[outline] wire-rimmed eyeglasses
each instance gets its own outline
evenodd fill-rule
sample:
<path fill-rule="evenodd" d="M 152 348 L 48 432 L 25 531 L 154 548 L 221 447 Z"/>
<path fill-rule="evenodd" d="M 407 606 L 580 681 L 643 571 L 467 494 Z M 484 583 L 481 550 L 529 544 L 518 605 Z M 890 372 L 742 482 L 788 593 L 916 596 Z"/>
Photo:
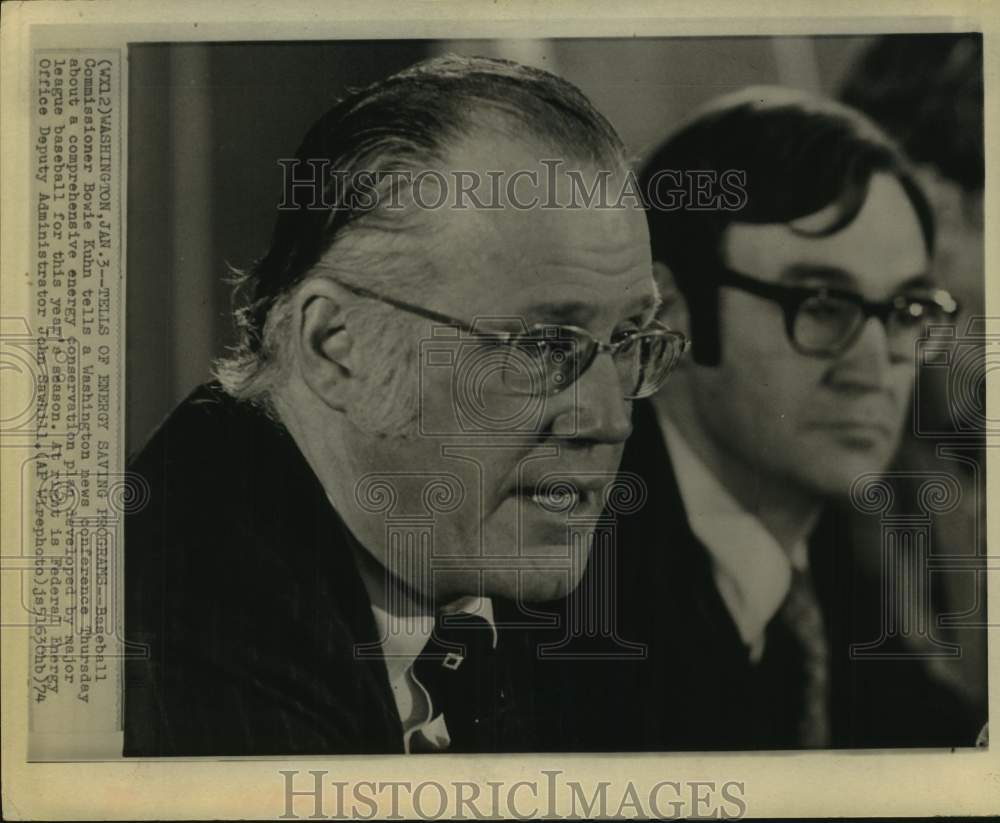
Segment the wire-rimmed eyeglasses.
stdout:
<path fill-rule="evenodd" d="M 398 309 L 444 325 L 454 326 L 485 344 L 503 346 L 507 355 L 499 370 L 504 388 L 513 393 L 549 396 L 562 391 L 579 379 L 601 354 L 610 354 L 617 368 L 625 399 L 638 399 L 650 396 L 661 387 L 689 346 L 689 340 L 684 334 L 670 329 L 656 321 L 644 328 L 617 331 L 610 342 L 600 341 L 586 330 L 575 326 L 539 323 L 516 332 L 482 330 L 463 320 L 391 297 L 335 278 L 330 278 L 357 296 L 378 301 Z"/>

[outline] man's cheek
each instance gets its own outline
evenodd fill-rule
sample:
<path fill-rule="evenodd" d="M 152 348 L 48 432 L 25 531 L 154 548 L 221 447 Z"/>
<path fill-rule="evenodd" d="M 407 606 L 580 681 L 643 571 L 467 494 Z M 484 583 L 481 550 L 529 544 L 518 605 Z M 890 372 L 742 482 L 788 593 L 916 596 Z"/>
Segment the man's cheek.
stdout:
<path fill-rule="evenodd" d="M 476 547 L 482 546 L 482 555 L 495 559 L 506 558 L 499 567 L 509 569 L 518 567 L 523 548 L 524 535 L 520 535 L 517 526 L 518 513 L 516 500 L 509 499 L 479 521 L 467 524 L 475 535 Z"/>
<path fill-rule="evenodd" d="M 830 411 L 832 403 L 836 402 L 836 397 L 831 397 L 827 388 L 829 384 L 829 368 L 826 362 L 817 358 L 808 358 L 799 354 L 796 361 L 789 362 L 784 369 L 776 369 L 775 378 L 772 388 L 774 409 L 794 422 L 805 422 Z"/>
<path fill-rule="evenodd" d="M 898 371 L 894 374 L 894 394 L 898 401 L 900 406 L 905 410 L 908 406 L 914 391 L 916 375 L 916 364 L 911 362 L 902 365 L 898 367 Z"/>
<path fill-rule="evenodd" d="M 798 421 L 806 414 L 815 394 L 816 382 L 812 376 L 790 368 L 774 368 L 762 373 L 749 381 L 743 394 L 745 406 L 733 408 L 733 413 L 741 415 L 752 414 L 762 421 L 767 421 L 769 428 L 779 431 L 793 431 Z M 725 403 L 734 404 L 736 399 L 722 399 Z"/>

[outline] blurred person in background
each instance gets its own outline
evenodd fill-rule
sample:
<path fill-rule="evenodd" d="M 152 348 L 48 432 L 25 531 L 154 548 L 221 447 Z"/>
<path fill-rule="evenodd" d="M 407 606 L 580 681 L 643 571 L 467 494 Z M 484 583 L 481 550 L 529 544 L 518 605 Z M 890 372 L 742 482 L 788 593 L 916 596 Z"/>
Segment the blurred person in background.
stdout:
<path fill-rule="evenodd" d="M 981 33 L 892 36 L 880 37 L 860 55 L 841 86 L 840 99 L 865 112 L 899 142 L 914 164 L 915 173 L 932 204 L 938 230 L 933 272 L 964 308 L 951 336 L 927 341 L 919 368 L 920 390 L 893 471 L 921 474 L 944 472 L 959 481 L 961 492 L 957 508 L 935 518 L 932 549 L 935 554 L 961 559 L 932 577 L 934 618 L 950 612 L 950 621 L 934 629 L 940 639 L 959 644 L 962 664 L 931 656 L 926 661 L 933 674 L 958 688 L 985 715 L 987 695 L 986 572 L 977 570 L 985 553 L 985 377 L 987 365 L 982 318 L 985 314 L 983 56 Z M 853 517 L 854 541 L 868 549 L 858 552 L 876 574 L 880 557 L 880 536 L 877 518 Z M 912 637 L 916 649 L 922 636 Z"/>

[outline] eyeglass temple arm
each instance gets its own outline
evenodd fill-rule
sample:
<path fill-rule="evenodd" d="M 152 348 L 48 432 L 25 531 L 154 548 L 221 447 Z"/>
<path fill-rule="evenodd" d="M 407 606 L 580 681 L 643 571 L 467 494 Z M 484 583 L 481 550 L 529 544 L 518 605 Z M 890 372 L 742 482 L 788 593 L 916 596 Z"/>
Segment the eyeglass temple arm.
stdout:
<path fill-rule="evenodd" d="M 411 304 L 373 291 L 366 288 L 335 279 L 338 284 L 355 295 L 377 301 L 409 313 L 446 325 L 453 325 L 470 334 L 481 334 L 477 330 L 463 321 L 445 314 Z"/>
<path fill-rule="evenodd" d="M 509 340 L 517 336 L 513 332 L 484 332 L 476 329 L 460 319 L 383 295 L 361 286 L 348 283 L 336 278 L 331 278 L 342 287 L 355 295 L 380 302 L 393 307 L 442 324 L 456 326 L 467 333 L 479 336 Z M 680 332 L 663 328 L 662 331 L 670 335 L 682 338 L 682 352 L 687 350 L 690 344 L 690 340 Z M 593 338 L 595 343 L 609 351 L 613 351 L 616 347 L 612 344 L 606 344 Z"/>

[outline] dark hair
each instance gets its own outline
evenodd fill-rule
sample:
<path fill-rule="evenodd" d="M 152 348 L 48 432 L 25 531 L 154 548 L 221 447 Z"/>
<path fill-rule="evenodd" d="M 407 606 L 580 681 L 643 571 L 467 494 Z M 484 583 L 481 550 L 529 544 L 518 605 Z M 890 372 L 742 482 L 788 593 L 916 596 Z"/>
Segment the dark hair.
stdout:
<path fill-rule="evenodd" d="M 550 73 L 506 60 L 476 57 L 446 56 L 425 61 L 349 95 L 325 114 L 308 131 L 295 158 L 339 172 L 350 182 L 357 171 L 377 175 L 406 169 L 414 171 L 442 161 L 445 151 L 480 126 L 509 132 L 513 140 L 536 140 L 586 161 L 625 165 L 624 148 L 615 130 L 576 87 Z M 358 210 L 353 189 L 329 174 L 321 195 L 311 199 L 324 205 L 318 209 L 312 201 L 279 211 L 270 251 L 244 276 L 241 287 L 248 291 L 249 304 L 236 314 L 242 332 L 244 353 L 259 351 L 267 315 L 278 298 L 296 285 L 330 248 L 346 226 L 364 219 L 378 220 L 378 209 Z"/>
<path fill-rule="evenodd" d="M 930 205 L 911 174 L 903 155 L 891 140 L 863 115 L 831 100 L 780 87 L 752 87 L 711 102 L 657 148 L 640 170 L 640 186 L 646 192 L 661 170 L 711 170 L 720 174 L 732 170 L 745 175 L 743 204 L 739 210 L 647 209 L 653 259 L 668 265 L 689 307 L 694 359 L 704 365 L 717 365 L 721 352 L 718 310 L 718 289 L 713 273 L 722 263 L 724 230 L 732 223 L 787 223 L 837 204 L 837 217 L 816 236 L 832 235 L 850 224 L 863 206 L 872 174 L 882 171 L 897 177 L 916 211 L 929 253 L 934 249 L 934 225 Z"/>
<path fill-rule="evenodd" d="M 983 58 L 982 33 L 888 35 L 880 37 L 865 51 L 844 82 L 840 95 L 843 101 L 863 111 L 897 139 L 912 160 L 933 165 L 943 174 L 970 192 L 982 191 L 984 185 Z"/>

